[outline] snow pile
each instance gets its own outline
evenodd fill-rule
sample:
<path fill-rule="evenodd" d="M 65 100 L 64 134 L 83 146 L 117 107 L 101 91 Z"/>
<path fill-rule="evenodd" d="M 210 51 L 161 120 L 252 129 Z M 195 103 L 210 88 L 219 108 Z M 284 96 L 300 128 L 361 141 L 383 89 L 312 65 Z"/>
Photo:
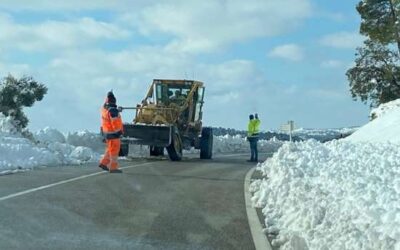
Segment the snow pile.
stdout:
<path fill-rule="evenodd" d="M 393 110 L 393 109 L 397 109 L 400 108 L 400 99 L 399 99 L 383 104 L 376 108 L 371 110 L 370 115 L 371 118 L 373 119 L 378 118 Z"/>
<path fill-rule="evenodd" d="M 273 245 L 279 246 L 283 249 L 300 249 L 306 245 L 311 249 L 400 249 L 400 156 L 399 145 L 387 143 L 376 144 L 372 143 L 354 143 L 343 141 L 334 141 L 323 144 L 314 140 L 305 142 L 284 144 L 275 155 L 260 166 L 260 170 L 269 179 L 259 180 L 252 183 L 251 189 L 254 193 L 253 201 L 255 206 L 262 207 L 268 233 L 275 233 L 279 231 L 278 237 L 272 241 Z"/>
<path fill-rule="evenodd" d="M 61 132 L 57 130 L 52 128 L 47 127 L 44 129 L 40 130 L 36 132 L 34 136 L 37 141 L 46 142 L 51 142 L 66 143 L 66 140 L 64 136 Z"/>
<path fill-rule="evenodd" d="M 103 137 L 98 133 L 93 133 L 86 130 L 82 131 L 81 131 L 70 133 L 69 132 L 66 136 L 66 142 L 71 145 L 76 146 L 76 147 L 81 146 L 90 148 L 96 152 L 101 153 L 103 153 L 105 148 L 105 144 L 103 142 Z"/>
<path fill-rule="evenodd" d="M 66 142 L 71 145 L 85 147 L 89 148 L 98 153 L 103 154 L 106 146 L 103 142 L 103 137 L 99 133 L 95 133 L 85 130 L 83 131 L 74 132 L 66 134 Z M 150 151 L 149 146 L 141 145 L 135 145 L 131 144 L 129 147 L 129 157 L 150 157 Z M 165 152 L 166 154 L 166 149 Z"/>
<path fill-rule="evenodd" d="M 10 172 L 4 170 L 26 169 L 38 166 L 49 166 L 71 164 L 79 164 L 90 161 L 97 161 L 99 157 L 99 154 L 95 153 L 90 149 L 85 147 L 75 147 L 66 143 L 65 137 L 58 131 L 53 129 L 47 128 L 37 132 L 34 136 L 36 142 L 27 138 L 19 132 L 16 128 L 13 120 L 0 114 L 0 173 Z"/>
<path fill-rule="evenodd" d="M 314 139 L 318 141 L 324 142 L 329 141 L 335 139 L 339 139 L 347 136 L 350 135 L 359 129 L 358 127 L 350 127 L 349 128 L 345 128 L 323 129 L 316 129 L 300 128 L 293 131 L 293 136 L 299 138 L 303 140 Z"/>
<path fill-rule="evenodd" d="M 380 110 L 380 112 L 376 113 L 378 118 L 375 119 L 368 123 L 346 139 L 347 140 L 353 142 L 366 142 L 364 141 L 373 142 L 387 142 L 400 143 L 400 106 L 395 106 L 400 103 L 399 101 L 395 101 L 390 103 L 379 106 L 377 110 Z"/>
<path fill-rule="evenodd" d="M 100 155 L 92 150 L 91 148 L 82 146 L 76 146 L 66 143 L 66 139 L 64 135 L 59 131 L 55 129 L 51 128 L 46 128 L 36 132 L 34 135 L 34 139 L 38 141 L 40 146 L 44 147 L 54 154 L 61 162 L 61 164 L 79 164 L 91 161 L 91 162 L 96 161 L 100 158 Z M 85 144 L 83 139 L 81 144 Z"/>
<path fill-rule="evenodd" d="M 249 142 L 244 138 L 239 135 L 234 136 L 228 135 L 223 136 L 214 136 L 213 145 L 213 153 L 217 154 L 220 153 L 246 153 L 250 152 Z M 274 139 L 269 140 L 259 140 L 258 144 L 258 148 L 259 152 L 275 152 L 282 144 L 282 142 Z"/>
<path fill-rule="evenodd" d="M 0 115 L 0 171 L 8 169 L 30 168 L 34 166 L 43 165 L 50 163 L 57 163 L 57 159 L 50 151 L 45 149 L 46 148 L 37 147 L 33 142 L 28 139 L 23 137 L 17 130 L 14 125 L 14 121 L 8 117 L 4 117 L 1 113 Z"/>
<path fill-rule="evenodd" d="M 253 201 L 255 206 L 262 207 L 267 227 L 266 232 L 272 234 L 280 233 L 271 243 L 284 249 L 391 249 L 400 250 L 400 116 L 400 109 L 399 100 L 382 106 L 375 111 L 377 118 L 362 127 L 346 139 L 332 141 L 324 144 L 313 140 L 296 143 L 285 143 L 274 156 L 259 166 L 259 170 L 269 179 L 258 180 L 252 183 L 251 189 L 254 193 Z"/>

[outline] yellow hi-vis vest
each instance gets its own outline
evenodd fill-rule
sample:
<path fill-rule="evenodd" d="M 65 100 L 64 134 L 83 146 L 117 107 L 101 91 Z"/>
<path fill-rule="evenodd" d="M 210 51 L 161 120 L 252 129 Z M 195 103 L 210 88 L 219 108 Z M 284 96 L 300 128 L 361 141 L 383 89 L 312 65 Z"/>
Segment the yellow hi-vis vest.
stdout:
<path fill-rule="evenodd" d="M 248 126 L 248 134 L 249 138 L 251 136 L 257 136 L 259 132 L 259 129 L 261 122 L 259 119 L 252 119 L 254 120 L 250 120 Z"/>

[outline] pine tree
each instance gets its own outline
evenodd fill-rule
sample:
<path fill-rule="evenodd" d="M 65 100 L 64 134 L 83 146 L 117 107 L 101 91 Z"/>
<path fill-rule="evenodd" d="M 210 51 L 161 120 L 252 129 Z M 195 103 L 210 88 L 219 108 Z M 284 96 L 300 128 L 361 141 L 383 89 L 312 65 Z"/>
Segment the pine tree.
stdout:
<path fill-rule="evenodd" d="M 19 129 L 21 130 L 27 126 L 29 122 L 29 120 L 23 111 L 23 107 L 31 107 L 37 101 L 41 101 L 46 93 L 48 89 L 42 84 L 36 81 L 31 77 L 25 76 L 19 79 L 16 78 L 11 75 L 7 75 L 0 84 L 0 112 L 7 116 L 13 117 L 17 124 Z"/>
<path fill-rule="evenodd" d="M 351 92 L 354 99 L 360 98 L 363 102 L 367 103 L 369 101 L 371 102 L 371 106 L 376 106 L 383 103 L 400 98 L 400 71 L 397 53 L 388 47 L 373 41 L 368 40 L 364 42 L 364 46 L 357 49 L 356 58 L 354 67 L 348 70 L 347 74 L 350 84 Z"/>
<path fill-rule="evenodd" d="M 351 94 L 356 101 L 359 97 L 365 103 L 369 103 L 373 107 L 386 102 L 400 98 L 400 63 L 399 59 L 400 51 L 400 22 L 399 18 L 400 10 L 400 0 L 362 0 L 357 6 L 357 10 L 361 17 L 360 33 L 369 38 L 364 42 L 364 46 L 357 48 L 355 66 L 348 70 L 346 74 L 350 83 Z"/>
<path fill-rule="evenodd" d="M 369 37 L 373 41 L 375 41 L 385 45 L 393 43 L 397 45 L 398 52 L 400 52 L 400 23 L 399 19 L 400 9 L 400 0 L 362 0 L 357 6 L 357 10 L 360 15 L 362 20 L 360 28 L 360 33 Z"/>

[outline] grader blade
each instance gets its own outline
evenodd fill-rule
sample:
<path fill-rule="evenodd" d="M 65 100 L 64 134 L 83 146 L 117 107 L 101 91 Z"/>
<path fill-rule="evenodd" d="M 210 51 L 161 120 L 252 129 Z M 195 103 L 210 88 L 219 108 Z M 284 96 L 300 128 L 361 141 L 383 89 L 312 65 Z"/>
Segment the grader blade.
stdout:
<path fill-rule="evenodd" d="M 161 147 L 166 147 L 171 144 L 171 140 L 172 126 L 143 125 L 139 124 L 124 124 L 124 133 L 123 142 L 131 144 L 146 145 L 156 146 Z"/>

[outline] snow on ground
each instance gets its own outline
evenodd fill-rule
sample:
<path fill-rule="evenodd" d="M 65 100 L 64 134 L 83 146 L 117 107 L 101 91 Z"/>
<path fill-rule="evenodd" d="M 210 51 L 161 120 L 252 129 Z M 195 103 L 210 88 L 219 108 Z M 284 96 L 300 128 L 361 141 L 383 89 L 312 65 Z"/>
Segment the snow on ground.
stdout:
<path fill-rule="evenodd" d="M 51 128 L 46 128 L 41 130 L 40 130 L 34 134 L 34 138 L 38 143 L 38 145 L 44 147 L 55 154 L 57 158 L 61 159 L 62 164 L 80 164 L 86 162 L 91 162 L 98 161 L 101 156 L 91 148 L 79 145 L 75 146 L 67 143 L 65 137 L 62 133 L 55 129 Z M 101 138 L 99 138 L 99 143 L 101 142 Z M 86 142 L 81 145 L 87 144 Z"/>
<path fill-rule="evenodd" d="M 347 128 L 327 129 L 316 129 L 300 128 L 293 131 L 293 136 L 297 137 L 303 140 L 314 139 L 318 141 L 324 142 L 329 141 L 335 139 L 339 139 L 347 136 L 353 133 L 359 129 L 358 127 L 351 127 Z"/>
<path fill-rule="evenodd" d="M 250 152 L 249 142 L 244 138 L 239 135 L 235 136 L 226 135 L 224 136 L 214 136 L 213 145 L 213 154 L 236 153 L 246 153 Z M 260 140 L 258 143 L 258 148 L 259 152 L 275 152 L 278 148 L 282 146 L 282 142 L 274 139 L 269 140 Z"/>
<path fill-rule="evenodd" d="M 10 173 L 10 170 L 27 169 L 39 166 L 49 166 L 60 165 L 79 164 L 91 161 L 97 161 L 100 155 L 89 148 L 80 146 L 76 147 L 66 143 L 65 137 L 58 131 L 53 129 L 47 128 L 37 132 L 34 136 L 34 139 L 29 139 L 16 130 L 13 120 L 0 114 L 0 174 Z"/>
<path fill-rule="evenodd" d="M 376 108 L 371 110 L 370 115 L 371 118 L 373 119 L 378 118 L 393 110 L 394 109 L 396 109 L 400 107 L 400 99 L 399 99 L 383 104 Z"/>
<path fill-rule="evenodd" d="M 382 105 L 375 109 L 371 111 L 371 115 L 377 117 L 364 126 L 349 137 L 345 139 L 353 142 L 362 142 L 366 141 L 375 142 L 391 142 L 400 143 L 400 99 Z"/>
<path fill-rule="evenodd" d="M 96 152 L 100 153 L 104 153 L 105 147 L 104 143 L 102 142 L 102 138 L 100 134 L 99 133 L 95 133 L 84 130 L 85 131 L 72 132 L 68 133 L 65 137 L 66 139 L 66 143 L 78 147 L 76 146 L 81 146 L 90 148 Z"/>
<path fill-rule="evenodd" d="M 253 198 L 254 204 L 258 207 L 262 207 L 268 229 L 271 233 L 279 230 L 279 237 L 271 243 L 284 246 L 280 249 L 300 249 L 290 245 L 299 239 L 304 240 L 310 249 L 393 249 L 396 241 L 400 239 L 400 170 L 398 166 L 400 159 L 400 151 L 391 144 L 354 143 L 339 141 L 333 141 L 325 144 L 312 140 L 301 143 L 285 143 L 272 158 L 263 163 L 260 169 L 269 179 L 252 183 L 252 189 L 256 192 Z"/>
<path fill-rule="evenodd" d="M 400 107 L 394 107 L 360 129 L 346 140 L 335 140 L 324 144 L 313 140 L 294 143 L 285 143 L 272 158 L 259 165 L 259 169 L 266 178 L 262 180 L 257 180 L 252 183 L 250 189 L 254 194 L 252 199 L 255 206 L 262 208 L 267 227 L 266 232 L 270 234 L 279 234 L 271 243 L 283 249 L 389 249 L 400 250 L 400 130 Z"/>

